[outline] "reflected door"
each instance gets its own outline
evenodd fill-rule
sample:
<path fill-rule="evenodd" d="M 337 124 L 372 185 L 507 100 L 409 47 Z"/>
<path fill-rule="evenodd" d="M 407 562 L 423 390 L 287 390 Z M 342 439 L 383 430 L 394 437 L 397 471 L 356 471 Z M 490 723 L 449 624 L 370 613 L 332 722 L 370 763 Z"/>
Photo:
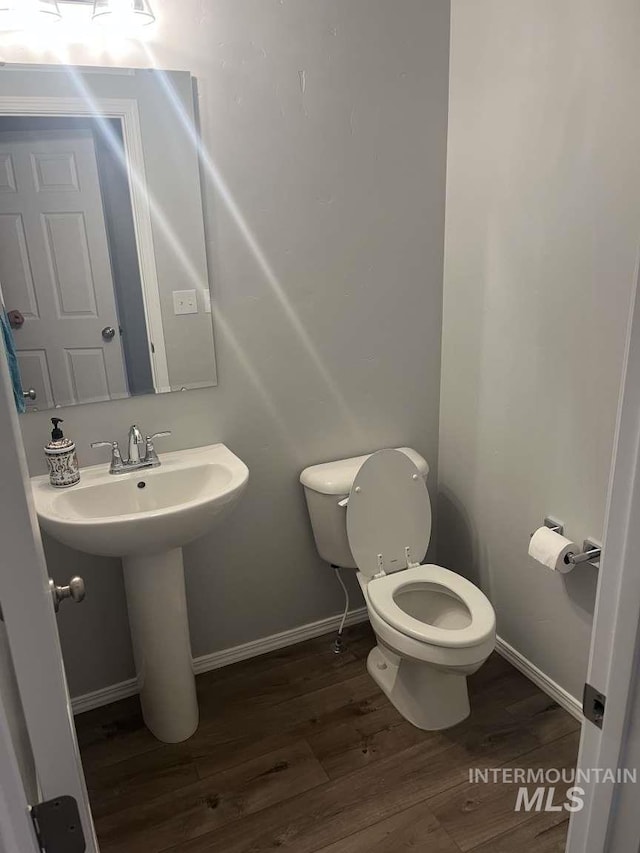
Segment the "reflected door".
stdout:
<path fill-rule="evenodd" d="M 0 132 L 0 284 L 7 310 L 19 309 L 25 319 L 23 326 L 13 330 L 24 387 L 33 387 L 38 395 L 35 405 L 40 407 L 106 400 L 128 395 L 125 365 L 121 343 L 104 215 L 93 136 L 90 130 L 65 131 Z M 103 334 L 105 329 L 115 330 L 115 335 Z"/>

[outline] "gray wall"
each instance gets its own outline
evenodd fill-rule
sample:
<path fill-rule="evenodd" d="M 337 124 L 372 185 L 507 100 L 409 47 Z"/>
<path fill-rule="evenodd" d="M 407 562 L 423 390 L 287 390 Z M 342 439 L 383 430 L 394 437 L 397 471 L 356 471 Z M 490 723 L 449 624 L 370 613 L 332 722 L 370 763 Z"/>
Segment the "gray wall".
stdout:
<path fill-rule="evenodd" d="M 343 601 L 332 572 L 316 556 L 297 475 L 308 464 L 402 443 L 416 447 L 431 463 L 430 488 L 436 483 L 447 111 L 449 6 L 441 0 L 295 0 L 239 0 L 156 2 L 161 23 L 151 49 L 159 66 L 190 70 L 198 78 L 203 132 L 212 167 L 207 186 L 208 248 L 212 271 L 219 378 L 218 388 L 77 407 L 62 413 L 68 434 L 77 440 L 81 465 L 99 461 L 87 444 L 98 438 L 123 438 L 134 419 L 145 429 L 173 429 L 161 451 L 223 441 L 247 462 L 252 474 L 243 502 L 224 526 L 185 550 L 186 576 L 194 655 L 200 655 L 338 613 Z M 79 695 L 133 675 L 121 571 L 117 561 L 84 556 L 47 541 L 47 555 L 53 577 L 61 581 L 78 569 L 88 584 L 86 603 L 60 611 L 60 627 L 72 691 Z M 23 433 L 33 473 L 45 471 L 41 447 L 49 434 L 46 413 L 22 418 Z M 116 65 L 148 65 L 146 50 L 133 42 L 119 52 Z M 89 45 L 71 48 L 73 62 L 105 64 L 105 55 Z M 8 61 L 49 61 L 26 48 L 10 47 L 2 57 Z"/>
<path fill-rule="evenodd" d="M 587 566 L 560 577 L 527 558 L 529 535 L 548 513 L 563 519 L 571 539 L 601 538 L 626 330 L 640 231 L 640 120 L 638 109 L 640 7 L 635 0 L 568 0 L 562 3 L 551 0 L 453 0 L 452 26 L 439 479 L 439 556 L 443 563 L 481 583 L 496 608 L 499 635 L 574 696 L 581 694 L 588 655 L 597 572 Z"/>

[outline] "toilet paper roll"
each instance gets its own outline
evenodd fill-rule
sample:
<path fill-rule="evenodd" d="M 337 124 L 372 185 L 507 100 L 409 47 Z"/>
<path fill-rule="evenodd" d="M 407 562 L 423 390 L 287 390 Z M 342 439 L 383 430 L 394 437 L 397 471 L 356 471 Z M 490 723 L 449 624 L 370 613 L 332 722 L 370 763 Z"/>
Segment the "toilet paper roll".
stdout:
<path fill-rule="evenodd" d="M 565 557 L 570 553 L 579 553 L 579 549 L 576 543 L 544 526 L 537 529 L 531 538 L 529 545 L 529 555 L 550 569 L 563 573 L 571 571 L 575 566 L 571 563 L 565 562 Z"/>

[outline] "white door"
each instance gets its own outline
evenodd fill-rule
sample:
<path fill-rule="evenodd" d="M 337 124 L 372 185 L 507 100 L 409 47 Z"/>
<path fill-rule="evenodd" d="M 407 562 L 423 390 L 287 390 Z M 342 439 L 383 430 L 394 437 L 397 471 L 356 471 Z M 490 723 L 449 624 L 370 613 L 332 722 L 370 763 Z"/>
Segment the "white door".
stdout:
<path fill-rule="evenodd" d="M 127 385 L 93 135 L 90 130 L 0 132 L 0 280 L 7 310 L 19 310 L 26 319 L 22 327 L 13 330 L 24 388 L 35 388 L 38 408 L 127 397 Z M 112 337 L 102 335 L 105 328 L 116 331 Z"/>
<path fill-rule="evenodd" d="M 25 455 L 12 393 L 4 350 L 0 347 L 0 458 L 0 601 L 34 759 L 36 773 L 43 801 L 67 795 L 77 800 L 88 853 L 97 853 L 98 848 L 80 759 L 43 548 L 29 482 Z M 10 849 L 14 853 L 32 850 L 27 838 L 24 843 Z M 7 813 L 17 814 L 15 796 L 12 804 L 5 802 Z M 9 772 L 10 768 L 1 767 L 0 780 Z M 0 730 L 0 751 L 5 736 Z M 4 714 L 0 707 L 0 728 Z M 0 815 L 4 806 L 0 800 Z M 14 784 L 6 793 L 11 794 Z"/>
<path fill-rule="evenodd" d="M 638 672 L 640 649 L 640 415 L 640 279 L 638 279 L 627 347 L 624 384 L 619 413 L 599 581 L 587 681 L 606 700 L 601 727 L 588 720 L 583 724 L 578 764 L 581 770 L 628 768 L 640 771 L 636 712 L 640 702 Z M 572 814 L 567 845 L 567 853 L 616 853 L 637 852 L 640 844 L 640 816 L 637 784 L 616 785 L 608 781 L 597 783 L 581 784 L 586 793 L 584 809 Z"/>

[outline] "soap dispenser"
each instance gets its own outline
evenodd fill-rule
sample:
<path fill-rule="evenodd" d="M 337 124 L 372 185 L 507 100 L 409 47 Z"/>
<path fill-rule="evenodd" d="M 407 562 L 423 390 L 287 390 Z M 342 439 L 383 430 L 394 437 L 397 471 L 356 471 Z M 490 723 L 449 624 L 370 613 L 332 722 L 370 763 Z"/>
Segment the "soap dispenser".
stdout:
<path fill-rule="evenodd" d="M 75 443 L 69 439 L 64 437 L 63 431 L 59 428 L 59 424 L 63 422 L 62 419 L 53 417 L 51 421 L 53 425 L 50 442 L 45 446 L 44 450 L 49 470 L 49 476 L 51 485 L 58 488 L 65 488 L 77 484 L 80 480 L 80 474 Z"/>

